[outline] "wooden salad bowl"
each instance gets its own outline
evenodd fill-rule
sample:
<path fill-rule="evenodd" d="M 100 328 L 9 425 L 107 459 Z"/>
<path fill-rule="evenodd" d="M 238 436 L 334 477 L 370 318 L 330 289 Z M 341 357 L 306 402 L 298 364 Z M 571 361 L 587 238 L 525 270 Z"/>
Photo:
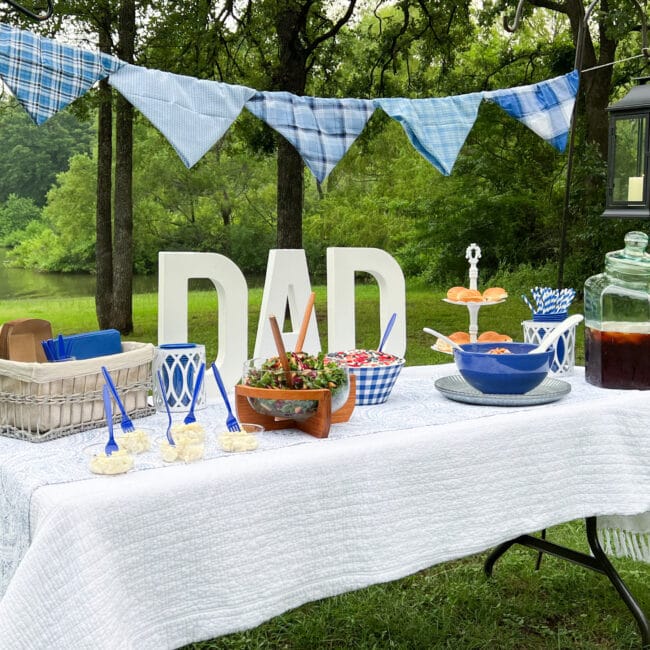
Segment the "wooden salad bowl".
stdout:
<path fill-rule="evenodd" d="M 343 406 L 333 413 L 331 409 L 331 391 L 327 389 L 278 389 L 258 388 L 239 384 L 235 386 L 235 406 L 239 420 L 263 425 L 268 430 L 276 430 L 290 428 L 295 428 L 318 438 L 324 438 L 328 437 L 331 424 L 345 422 L 349 420 L 354 409 L 356 397 L 356 377 L 350 372 L 349 379 L 349 394 Z M 294 419 L 290 417 L 279 417 L 260 413 L 253 408 L 249 402 L 248 397 L 261 399 L 299 401 L 304 400 L 318 402 L 317 408 L 314 414 L 305 419 Z"/>

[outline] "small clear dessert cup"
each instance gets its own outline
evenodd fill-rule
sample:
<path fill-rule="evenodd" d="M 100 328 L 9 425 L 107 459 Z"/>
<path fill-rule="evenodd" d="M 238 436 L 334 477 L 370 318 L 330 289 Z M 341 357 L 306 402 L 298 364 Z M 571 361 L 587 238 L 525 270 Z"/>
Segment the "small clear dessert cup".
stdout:
<path fill-rule="evenodd" d="M 241 431 L 227 431 L 220 433 L 217 439 L 218 444 L 221 449 L 228 452 L 240 452 L 253 451 L 258 448 L 259 444 L 256 435 L 264 431 L 263 425 L 252 423 L 240 423 Z"/>
<path fill-rule="evenodd" d="M 175 462 L 190 463 L 203 459 L 205 451 L 205 445 L 203 440 L 199 441 L 198 440 L 178 435 L 173 438 L 174 442 L 173 446 L 165 437 L 158 439 L 158 448 L 163 461 L 167 463 L 177 463 Z"/>
<path fill-rule="evenodd" d="M 107 456 L 105 450 L 105 443 L 98 443 L 87 447 L 83 450 L 89 458 L 89 469 L 94 474 L 108 476 L 112 476 L 126 473 L 134 467 L 134 456 L 125 449 L 120 449 Z"/>
<path fill-rule="evenodd" d="M 154 430 L 150 428 L 136 426 L 133 432 L 127 432 L 115 433 L 115 439 L 119 447 L 133 454 L 139 454 L 151 450 Z"/>

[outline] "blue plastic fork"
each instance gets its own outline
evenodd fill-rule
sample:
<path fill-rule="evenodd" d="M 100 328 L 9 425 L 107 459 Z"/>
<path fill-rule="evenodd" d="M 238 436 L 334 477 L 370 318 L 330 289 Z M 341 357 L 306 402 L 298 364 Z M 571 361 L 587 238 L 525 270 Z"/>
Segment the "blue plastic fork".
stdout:
<path fill-rule="evenodd" d="M 113 416 L 111 402 L 111 397 L 108 386 L 104 385 L 103 390 L 103 398 L 108 431 L 108 441 L 105 447 L 105 453 L 108 457 L 114 452 L 119 451 L 119 447 L 115 441 L 113 431 Z"/>
<path fill-rule="evenodd" d="M 166 436 L 168 443 L 172 446 L 176 446 L 171 433 L 172 421 L 172 417 L 168 402 L 166 396 L 166 391 L 161 371 L 157 370 L 157 375 L 161 393 L 161 397 L 163 402 L 165 406 L 168 417 L 168 426 L 166 432 Z"/>
<path fill-rule="evenodd" d="M 189 411 L 184 420 L 184 424 L 188 425 L 189 424 L 196 422 L 196 418 L 194 415 L 194 410 L 200 389 L 202 385 L 205 368 L 205 363 L 202 362 L 198 371 L 195 383 L 191 402 Z"/>
<path fill-rule="evenodd" d="M 107 369 L 105 366 L 100 366 L 106 382 L 121 413 L 121 420 L 120 424 L 123 432 L 126 433 L 136 431 L 132 421 L 129 417 L 117 391 L 116 387 Z"/>
<path fill-rule="evenodd" d="M 228 412 L 228 416 L 226 422 L 228 431 L 235 432 L 241 431 L 241 428 L 237 420 L 232 411 L 225 387 L 222 379 L 215 363 L 211 365 L 216 381 L 222 396 Z"/>

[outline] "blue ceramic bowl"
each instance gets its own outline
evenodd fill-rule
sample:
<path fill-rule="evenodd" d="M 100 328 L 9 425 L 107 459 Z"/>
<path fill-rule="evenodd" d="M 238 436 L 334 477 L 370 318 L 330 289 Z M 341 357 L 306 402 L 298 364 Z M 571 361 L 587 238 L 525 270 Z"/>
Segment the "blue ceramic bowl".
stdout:
<path fill-rule="evenodd" d="M 553 349 L 541 353 L 527 354 L 537 346 L 532 344 L 513 342 L 500 342 L 496 343 L 473 343 L 461 345 L 462 350 L 454 350 L 454 359 L 462 377 L 473 387 L 483 393 L 496 394 L 524 394 L 538 386 L 547 376 L 553 357 Z M 490 354 L 489 351 L 496 348 L 505 348 L 511 353 Z"/>

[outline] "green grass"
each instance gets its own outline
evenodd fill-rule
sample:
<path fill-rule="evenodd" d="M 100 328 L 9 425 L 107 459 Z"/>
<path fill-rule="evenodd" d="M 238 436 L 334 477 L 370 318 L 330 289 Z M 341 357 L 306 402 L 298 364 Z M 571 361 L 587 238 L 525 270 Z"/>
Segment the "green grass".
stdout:
<path fill-rule="evenodd" d="M 391 648 L 407 650 L 444 649 L 580 650 L 640 648 L 640 641 L 632 618 L 605 578 L 563 561 L 545 557 L 540 571 L 534 571 L 535 553 L 527 549 L 512 549 L 496 565 L 494 578 L 488 580 L 481 571 L 484 554 L 439 565 L 400 580 L 304 605 L 252 630 L 189 646 L 194 650 L 237 650 L 250 649 L 331 650 L 345 648 L 368 650 Z M 581 523 L 572 523 L 549 532 L 554 541 L 570 540 L 581 546 L 584 538 Z M 640 602 L 648 608 L 647 583 L 630 565 L 629 571 L 621 571 L 632 589 L 646 597 Z"/>
<path fill-rule="evenodd" d="M 406 359 L 407 365 L 422 365 L 450 362 L 450 357 L 429 349 L 436 339 L 422 331 L 423 327 L 430 326 L 444 333 L 468 329 L 469 323 L 468 311 L 464 308 L 444 303 L 445 291 L 408 285 L 407 290 L 407 346 Z M 93 297 L 55 300 L 31 299 L 12 301 L 0 301 L 0 323 L 16 318 L 26 317 L 45 318 L 51 322 L 55 333 L 68 334 L 98 329 Z M 214 360 L 217 352 L 217 325 L 218 305 L 216 292 L 196 291 L 189 294 L 188 337 L 191 341 L 205 344 L 207 357 Z M 363 348 L 376 348 L 380 339 L 378 287 L 373 285 L 358 285 L 356 292 L 356 322 L 357 346 Z M 479 314 L 480 331 L 494 330 L 510 335 L 515 340 L 522 340 L 521 322 L 530 317 L 530 313 L 520 301 L 511 299 L 501 304 L 482 308 Z M 127 339 L 157 343 L 157 294 L 138 294 L 133 297 L 134 332 Z M 322 347 L 327 349 L 327 293 L 325 287 L 314 287 L 316 298 L 315 306 Z M 249 293 L 249 353 L 253 351 L 262 297 L 262 289 L 251 289 Z M 576 353 L 579 364 L 584 359 L 582 341 L 579 337 Z M 582 306 L 577 302 L 572 311 L 581 312 Z"/>
<path fill-rule="evenodd" d="M 254 629 L 189 646 L 194 650 L 284 649 L 288 650 L 387 649 L 594 650 L 616 650 L 641 647 L 636 623 L 606 578 L 564 561 L 545 556 L 540 572 L 533 569 L 536 555 L 531 549 L 513 548 L 497 563 L 493 579 L 484 577 L 482 567 L 486 553 L 438 565 L 404 579 L 304 605 Z M 450 362 L 450 357 L 429 350 L 434 339 L 421 331 L 426 325 L 447 333 L 468 328 L 467 310 L 441 302 L 445 292 L 410 285 L 407 289 L 407 364 L 414 365 Z M 97 328 L 93 299 L 0 301 L 0 322 L 21 317 L 41 317 L 52 321 L 54 332 L 73 333 Z M 217 356 L 217 294 L 198 292 L 189 295 L 189 339 L 206 344 L 209 359 Z M 357 346 L 376 347 L 379 337 L 377 288 L 372 285 L 358 286 L 356 316 Z M 481 309 L 479 324 L 482 331 L 494 329 L 521 341 L 521 321 L 530 316 L 523 305 L 512 299 L 503 304 Z M 157 295 L 134 295 L 134 340 L 157 342 Z M 650 567 L 627 560 L 613 560 L 616 567 L 646 612 L 650 612 Z M 549 529 L 549 540 L 586 552 L 583 523 L 577 520 Z M 256 288 L 250 291 L 249 350 L 253 349 L 262 291 Z M 326 349 L 326 288 L 316 287 L 316 307 L 322 343 Z M 583 344 L 580 338 L 577 347 L 578 363 L 583 363 Z M 573 311 L 580 312 L 582 305 L 575 304 Z"/>

